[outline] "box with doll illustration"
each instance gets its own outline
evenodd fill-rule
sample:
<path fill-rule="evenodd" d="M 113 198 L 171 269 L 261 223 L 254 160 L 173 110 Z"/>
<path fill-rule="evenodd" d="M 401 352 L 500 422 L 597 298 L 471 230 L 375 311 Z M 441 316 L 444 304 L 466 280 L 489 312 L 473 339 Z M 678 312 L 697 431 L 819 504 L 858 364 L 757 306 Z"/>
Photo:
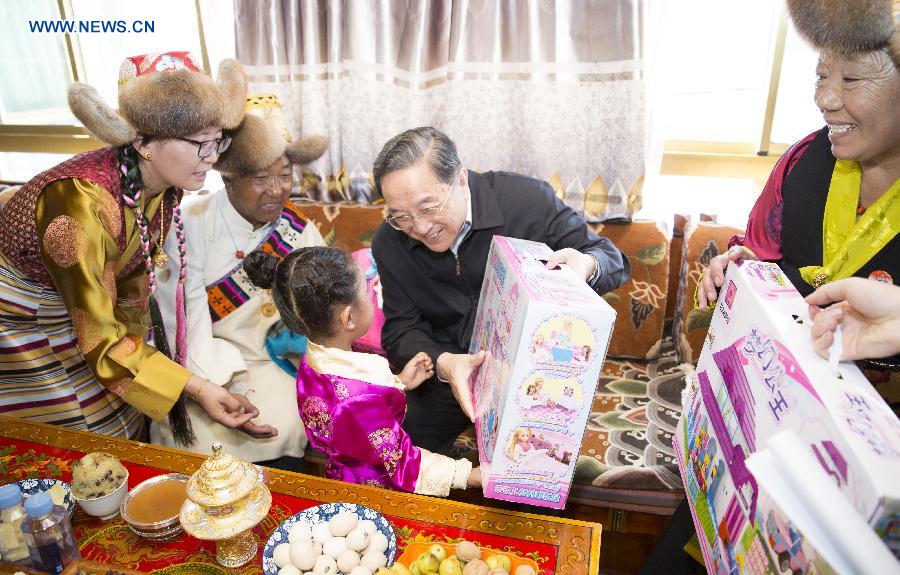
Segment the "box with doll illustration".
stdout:
<path fill-rule="evenodd" d="M 617 313 L 570 268 L 546 269 L 545 263 L 553 250 L 541 243 L 497 236 L 492 240 L 469 352 L 488 351 L 485 362 L 470 380 L 476 412 L 476 428 L 485 497 L 555 508 L 564 508 L 590 409 Z"/>

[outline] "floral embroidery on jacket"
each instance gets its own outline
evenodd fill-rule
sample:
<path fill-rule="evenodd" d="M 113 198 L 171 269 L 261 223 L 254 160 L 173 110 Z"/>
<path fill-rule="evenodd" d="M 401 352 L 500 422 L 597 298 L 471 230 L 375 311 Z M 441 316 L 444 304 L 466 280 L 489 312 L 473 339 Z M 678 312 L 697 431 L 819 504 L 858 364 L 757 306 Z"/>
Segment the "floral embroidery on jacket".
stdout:
<path fill-rule="evenodd" d="M 301 407 L 301 416 L 304 424 L 309 432 L 316 432 L 321 435 L 324 439 L 330 439 L 332 435 L 333 425 L 332 417 L 328 411 L 327 405 L 323 399 L 318 397 L 309 397 L 303 403 Z"/>
<path fill-rule="evenodd" d="M 334 385 L 336 395 L 338 399 L 343 401 L 349 397 L 349 391 L 347 387 L 343 382 L 337 381 Z"/>
<path fill-rule="evenodd" d="M 392 477 L 397 469 L 399 463 L 402 458 L 402 453 L 399 447 L 399 438 L 397 433 L 389 428 L 385 427 L 377 430 L 369 434 L 369 439 L 372 446 L 381 459 L 388 474 Z"/>

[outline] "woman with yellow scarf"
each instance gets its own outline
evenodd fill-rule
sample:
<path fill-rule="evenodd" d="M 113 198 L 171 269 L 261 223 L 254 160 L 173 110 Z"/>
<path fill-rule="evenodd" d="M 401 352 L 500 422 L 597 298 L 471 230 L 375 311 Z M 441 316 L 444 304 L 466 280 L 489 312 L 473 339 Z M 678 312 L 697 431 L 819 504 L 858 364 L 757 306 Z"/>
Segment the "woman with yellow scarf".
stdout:
<path fill-rule="evenodd" d="M 851 3 L 788 1 L 797 30 L 821 50 L 816 72 L 815 101 L 827 126 L 798 142 L 779 160 L 749 217 L 745 235 L 733 237 L 729 251 L 713 259 L 700 281 L 696 295 L 698 307 L 704 307 L 715 300 L 728 263 L 739 259 L 758 259 L 777 262 L 803 296 L 827 283 L 854 276 L 900 285 L 900 95 L 900 33 L 896 29 L 897 7 L 888 0 L 871 0 Z M 876 385 L 898 380 L 888 386 L 881 385 L 879 390 L 891 404 L 900 402 L 900 381 L 897 357 L 872 366 L 882 371 L 868 374 Z"/>
<path fill-rule="evenodd" d="M 853 276 L 900 285 L 900 111 L 900 36 L 898 14 L 900 0 L 787 0 L 796 29 L 821 51 L 816 73 L 815 101 L 827 126 L 801 140 L 780 158 L 750 216 L 744 237 L 733 237 L 729 251 L 713 259 L 698 284 L 695 304 L 702 308 L 715 301 L 728 263 L 740 259 L 759 259 L 778 263 L 801 294 L 808 297 L 815 288 Z M 687 502 L 680 506 L 660 540 L 640 570 L 640 575 L 674 575 L 703 572 L 702 567 L 688 560 L 685 551 L 697 545 L 685 544 L 694 534 Z M 851 310 L 845 304 L 816 315 L 813 346 L 821 352 L 831 343 L 830 332 L 838 321 L 852 321 L 844 326 L 854 336 L 862 332 L 864 320 L 872 322 L 870 310 Z M 896 411 L 900 398 L 900 359 L 896 356 L 875 364 L 866 374 Z M 820 291 L 806 301 L 819 305 L 842 298 L 847 282 Z M 869 336 L 866 356 L 880 355 Z M 860 358 L 861 354 L 845 353 L 845 359 Z M 862 288 L 866 294 L 886 291 Z M 855 281 L 848 286 L 860 290 Z"/>

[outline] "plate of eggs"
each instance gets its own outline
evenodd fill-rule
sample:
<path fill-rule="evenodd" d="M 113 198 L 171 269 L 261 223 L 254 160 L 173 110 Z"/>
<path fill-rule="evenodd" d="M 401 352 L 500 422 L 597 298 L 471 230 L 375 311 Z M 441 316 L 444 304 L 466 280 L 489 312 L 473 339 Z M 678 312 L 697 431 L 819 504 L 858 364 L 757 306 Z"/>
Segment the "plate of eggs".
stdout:
<path fill-rule="evenodd" d="M 268 539 L 263 550 L 262 563 L 264 575 L 304 575 L 308 573 L 319 575 L 372 575 L 380 568 L 391 565 L 394 561 L 397 551 L 396 535 L 389 521 L 381 514 L 367 507 L 349 503 L 330 503 L 309 508 L 294 515 L 283 522 Z"/>

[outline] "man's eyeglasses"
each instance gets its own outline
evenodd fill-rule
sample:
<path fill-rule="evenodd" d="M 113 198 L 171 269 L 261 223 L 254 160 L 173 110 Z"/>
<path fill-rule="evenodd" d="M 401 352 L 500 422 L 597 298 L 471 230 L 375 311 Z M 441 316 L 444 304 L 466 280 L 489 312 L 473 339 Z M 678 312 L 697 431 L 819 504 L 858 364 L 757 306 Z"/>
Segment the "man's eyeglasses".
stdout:
<path fill-rule="evenodd" d="M 181 137 L 175 138 L 192 144 L 198 147 L 198 156 L 201 158 L 207 158 L 215 152 L 221 154 L 227 150 L 232 141 L 232 136 L 222 136 L 224 137 L 211 140 L 199 141 Z"/>
<path fill-rule="evenodd" d="M 453 192 L 458 186 L 458 176 L 457 176 L 446 197 L 440 204 L 424 208 L 420 210 L 415 214 L 411 214 L 390 215 L 385 218 L 386 222 L 392 227 L 400 231 L 408 231 L 414 226 L 416 221 L 430 222 L 445 209 Z"/>
<path fill-rule="evenodd" d="M 261 190 L 266 190 L 273 189 L 277 191 L 293 184 L 293 175 L 283 175 L 271 176 L 253 176 L 249 179 L 256 189 Z"/>

